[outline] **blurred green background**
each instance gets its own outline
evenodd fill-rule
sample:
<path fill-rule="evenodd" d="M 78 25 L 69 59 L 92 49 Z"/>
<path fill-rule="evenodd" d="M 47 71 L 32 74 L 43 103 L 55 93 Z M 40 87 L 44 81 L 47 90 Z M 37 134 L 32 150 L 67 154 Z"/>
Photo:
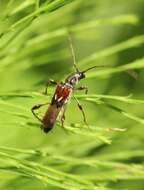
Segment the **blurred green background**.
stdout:
<path fill-rule="evenodd" d="M 143 57 L 144 45 L 144 27 L 143 23 L 144 15 L 144 0 L 102 0 L 24 0 L 0 0 L 0 189 L 7 190 L 19 189 L 34 190 L 48 189 L 56 190 L 60 189 L 79 190 L 91 190 L 95 189 L 100 190 L 144 190 L 144 168 L 143 164 L 144 158 L 144 111 L 143 106 L 144 62 Z M 79 86 L 88 86 L 89 90 L 87 96 L 82 92 L 74 92 L 82 104 L 86 114 L 90 130 L 84 125 L 82 115 L 77 106 L 76 102 L 72 99 L 67 109 L 65 125 L 67 132 L 64 131 L 58 121 L 52 132 L 45 135 L 40 128 L 40 124 L 33 116 L 31 112 L 31 107 L 36 104 L 50 101 L 55 87 L 50 87 L 48 96 L 43 95 L 45 84 L 48 79 L 53 79 L 59 81 L 64 81 L 65 77 L 74 71 L 72 63 L 73 63 L 69 46 L 67 31 L 70 31 L 76 56 L 77 64 L 81 71 L 95 65 L 108 65 L 109 67 L 88 71 L 86 79 L 80 82 Z M 43 108 L 39 113 L 42 117 L 46 108 Z"/>

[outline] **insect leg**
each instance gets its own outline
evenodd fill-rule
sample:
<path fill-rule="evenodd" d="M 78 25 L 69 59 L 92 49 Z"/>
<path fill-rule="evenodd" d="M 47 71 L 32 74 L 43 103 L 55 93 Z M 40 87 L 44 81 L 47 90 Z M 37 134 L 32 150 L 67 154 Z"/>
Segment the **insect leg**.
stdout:
<path fill-rule="evenodd" d="M 64 126 L 65 116 L 66 108 L 65 106 L 63 109 L 62 117 L 61 115 L 61 122 L 63 128 Z"/>
<path fill-rule="evenodd" d="M 49 85 L 57 85 L 57 82 L 52 79 L 49 79 L 46 84 L 45 90 L 44 94 L 47 95 L 47 90 Z"/>
<path fill-rule="evenodd" d="M 85 113 L 82 106 L 77 98 L 74 96 L 75 101 L 76 100 L 78 107 L 82 113 L 83 115 L 84 122 L 88 127 L 88 125 Z"/>
<path fill-rule="evenodd" d="M 62 127 L 67 134 L 68 134 L 68 130 L 64 127 L 65 116 L 66 108 L 66 104 L 63 108 L 63 110 L 61 118 L 61 123 Z"/>
<path fill-rule="evenodd" d="M 88 87 L 84 86 L 82 86 L 75 89 L 76 90 L 85 90 L 85 94 L 89 93 L 88 92 Z"/>
<path fill-rule="evenodd" d="M 42 121 L 35 112 L 35 110 L 39 109 L 39 108 L 48 104 L 50 103 L 45 103 L 43 104 L 38 104 L 32 107 L 31 110 L 34 116 L 41 122 L 42 122 Z"/>

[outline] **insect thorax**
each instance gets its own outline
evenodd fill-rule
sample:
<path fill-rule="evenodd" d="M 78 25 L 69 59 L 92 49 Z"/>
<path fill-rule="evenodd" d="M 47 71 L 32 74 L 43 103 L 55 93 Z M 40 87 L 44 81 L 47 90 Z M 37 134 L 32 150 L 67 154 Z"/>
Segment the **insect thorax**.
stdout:
<path fill-rule="evenodd" d="M 51 105 L 55 105 L 54 104 L 58 107 L 56 108 L 61 107 L 66 103 L 67 103 L 68 100 L 72 91 L 72 86 L 68 85 L 70 84 L 64 83 L 66 84 L 58 84 L 56 90 L 52 99 Z"/>

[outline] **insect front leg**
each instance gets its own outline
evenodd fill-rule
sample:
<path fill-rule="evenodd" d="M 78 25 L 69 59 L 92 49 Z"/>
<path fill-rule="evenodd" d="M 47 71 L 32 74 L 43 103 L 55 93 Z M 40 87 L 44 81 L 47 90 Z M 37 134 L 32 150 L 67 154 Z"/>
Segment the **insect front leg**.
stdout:
<path fill-rule="evenodd" d="M 52 79 L 49 79 L 46 84 L 46 85 L 44 93 L 46 96 L 48 94 L 47 91 L 49 85 L 57 85 L 57 82 Z"/>
<path fill-rule="evenodd" d="M 50 103 L 45 103 L 43 104 L 38 104 L 32 107 L 31 110 L 34 116 L 41 122 L 42 122 L 42 119 L 38 117 L 38 116 L 35 111 L 36 110 L 37 110 L 41 107 L 46 105 Z"/>
<path fill-rule="evenodd" d="M 77 98 L 74 96 L 75 101 L 76 100 L 78 107 L 82 113 L 84 122 L 88 127 L 88 125 L 85 113 L 82 106 Z"/>
<path fill-rule="evenodd" d="M 76 90 L 85 90 L 85 94 L 89 93 L 88 92 L 88 87 L 84 86 L 82 86 L 75 89 Z"/>

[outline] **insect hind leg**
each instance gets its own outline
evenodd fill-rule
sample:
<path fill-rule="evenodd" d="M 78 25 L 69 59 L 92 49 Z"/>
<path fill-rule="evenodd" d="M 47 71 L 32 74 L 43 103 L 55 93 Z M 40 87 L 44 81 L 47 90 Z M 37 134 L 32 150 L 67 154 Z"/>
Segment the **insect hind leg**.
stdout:
<path fill-rule="evenodd" d="M 43 103 L 45 104 L 40 104 L 34 105 L 31 109 L 32 112 L 35 117 L 42 123 L 42 119 L 39 117 L 38 116 L 35 111 L 36 110 L 40 109 L 41 107 L 46 105 L 50 103 Z"/>

